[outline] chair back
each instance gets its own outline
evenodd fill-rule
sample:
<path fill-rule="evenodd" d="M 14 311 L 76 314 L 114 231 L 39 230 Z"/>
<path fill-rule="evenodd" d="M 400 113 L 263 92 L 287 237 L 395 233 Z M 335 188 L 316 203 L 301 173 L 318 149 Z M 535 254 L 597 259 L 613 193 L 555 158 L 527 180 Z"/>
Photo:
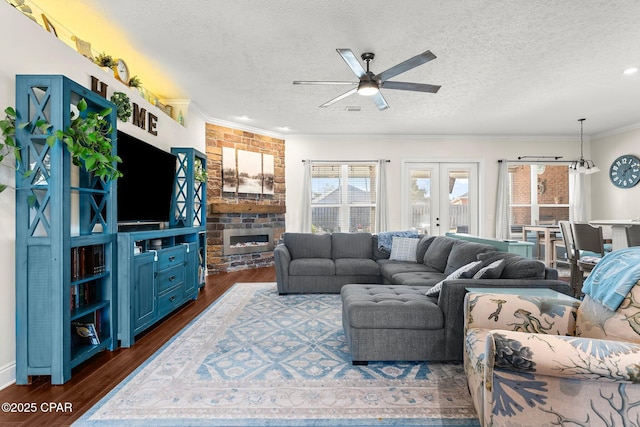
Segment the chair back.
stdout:
<path fill-rule="evenodd" d="M 573 234 L 571 224 L 569 221 L 559 221 L 558 225 L 560 226 L 562 236 L 566 252 L 567 260 L 572 264 L 576 262 L 575 246 Z"/>
<path fill-rule="evenodd" d="M 629 247 L 636 246 L 640 246 L 640 225 L 632 225 L 627 227 L 626 226 L 625 233 L 626 231 L 627 245 Z"/>
<path fill-rule="evenodd" d="M 550 220 L 535 220 L 535 225 L 556 225 L 556 220 L 554 219 Z"/>
<path fill-rule="evenodd" d="M 587 223 L 572 223 L 572 228 L 575 247 L 576 258 L 580 260 L 581 251 L 586 251 L 594 253 L 598 256 L 603 257 L 605 254 L 604 242 L 602 230 L 602 227 L 595 227 Z"/>

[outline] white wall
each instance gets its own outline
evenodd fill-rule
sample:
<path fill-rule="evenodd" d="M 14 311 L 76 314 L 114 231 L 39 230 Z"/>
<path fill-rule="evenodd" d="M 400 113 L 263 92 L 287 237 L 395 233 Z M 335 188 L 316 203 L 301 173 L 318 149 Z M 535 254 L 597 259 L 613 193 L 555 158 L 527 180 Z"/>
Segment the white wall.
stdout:
<path fill-rule="evenodd" d="M 628 131 L 592 140 L 591 151 L 593 155 L 593 159 L 602 172 L 592 175 L 592 185 L 593 199 L 591 219 L 634 219 L 640 217 L 640 184 L 628 189 L 616 188 L 609 179 L 609 169 L 613 161 L 618 157 L 625 154 L 632 154 L 640 158 L 640 129 L 632 129 Z"/>
<path fill-rule="evenodd" d="M 563 156 L 563 159 L 575 159 L 579 148 L 574 137 L 566 138 L 479 137 L 469 136 L 450 137 L 446 136 L 346 136 L 291 136 L 286 139 L 285 149 L 286 167 L 285 173 L 287 196 L 286 231 L 301 231 L 300 206 L 302 198 L 302 187 L 304 172 L 302 159 L 323 160 L 366 160 L 387 159 L 391 160 L 388 170 L 388 182 L 390 229 L 399 229 L 401 225 L 401 160 L 456 161 L 478 162 L 480 179 L 480 236 L 495 236 L 494 212 L 499 159 L 516 159 L 520 156 Z"/>
<path fill-rule="evenodd" d="M 90 76 L 94 75 L 109 85 L 108 96 L 115 90 L 127 93 L 129 89 L 39 26 L 31 21 L 4 1 L 0 1 L 0 39 L 4 41 L 3 45 L 2 64 L 0 68 L 0 110 L 4 111 L 6 107 L 15 105 L 15 74 L 63 74 L 86 87 L 90 87 Z M 0 390 L 15 380 L 15 205 L 13 189 L 6 189 L 0 196 L 0 271 L 3 275 L 0 283 Z M 131 99 L 158 117 L 157 128 L 158 136 L 154 136 L 130 123 L 118 122 L 118 128 L 134 136 L 167 150 L 173 146 L 191 146 L 205 152 L 205 131 L 204 120 L 199 113 L 190 109 L 188 113 L 188 129 L 181 126 L 157 108 L 149 104 L 135 93 L 131 92 Z M 14 171 L 5 167 L 0 167 L 0 182 L 14 185 Z"/>

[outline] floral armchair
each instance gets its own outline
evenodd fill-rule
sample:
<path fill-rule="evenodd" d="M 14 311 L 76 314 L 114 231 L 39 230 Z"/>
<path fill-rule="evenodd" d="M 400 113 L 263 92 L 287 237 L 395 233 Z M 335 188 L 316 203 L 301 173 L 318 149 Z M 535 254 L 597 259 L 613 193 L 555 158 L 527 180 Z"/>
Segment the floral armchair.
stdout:
<path fill-rule="evenodd" d="M 482 426 L 541 426 L 545 425 L 582 426 L 640 426 L 640 280 L 636 280 L 617 310 L 612 311 L 585 294 L 584 301 L 508 294 L 468 293 L 465 300 L 465 343 L 464 366 L 470 390 Z"/>

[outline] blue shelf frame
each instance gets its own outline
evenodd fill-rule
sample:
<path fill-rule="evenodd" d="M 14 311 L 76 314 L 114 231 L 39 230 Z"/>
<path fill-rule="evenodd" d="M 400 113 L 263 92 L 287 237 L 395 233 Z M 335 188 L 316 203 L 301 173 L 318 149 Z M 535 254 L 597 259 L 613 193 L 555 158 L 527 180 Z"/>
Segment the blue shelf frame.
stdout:
<path fill-rule="evenodd" d="M 31 375 L 51 375 L 51 384 L 63 384 L 71 378 L 71 369 L 100 351 L 114 348 L 117 329 L 117 293 L 115 279 L 117 275 L 116 251 L 117 221 L 117 182 L 106 182 L 72 165 L 69 152 L 60 140 L 50 147 L 45 143 L 47 135 L 31 125 L 16 130 L 16 141 L 22 152 L 16 175 L 16 383 L 28 385 Z M 51 131 L 68 128 L 71 121 L 70 112 L 80 99 L 85 99 L 88 105 L 85 114 L 111 108 L 111 112 L 106 118 L 112 126 L 113 153 L 117 153 L 116 106 L 95 93 L 62 75 L 17 75 L 16 80 L 16 110 L 19 123 L 28 122 L 32 124 L 42 118 L 52 125 Z M 101 302 L 80 309 L 86 315 L 100 310 L 104 327 L 101 332 L 101 343 L 96 345 L 72 346 L 71 320 L 78 317 L 80 312 L 72 310 L 70 298 L 71 274 L 71 247 L 105 244 L 105 273 L 94 276 L 95 286 L 100 286 Z M 27 176 L 22 173 L 29 170 L 33 173 Z"/>

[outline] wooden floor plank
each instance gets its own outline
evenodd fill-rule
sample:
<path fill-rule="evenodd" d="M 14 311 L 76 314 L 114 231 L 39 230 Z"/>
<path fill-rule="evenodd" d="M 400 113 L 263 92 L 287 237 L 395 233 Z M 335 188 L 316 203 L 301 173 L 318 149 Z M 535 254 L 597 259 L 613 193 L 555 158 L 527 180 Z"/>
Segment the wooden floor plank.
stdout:
<path fill-rule="evenodd" d="M 136 337 L 136 343 L 130 348 L 102 352 L 73 370 L 71 379 L 63 385 L 52 385 L 48 376 L 33 377 L 30 385 L 12 385 L 0 391 L 0 403 L 35 403 L 37 410 L 33 413 L 22 413 L 0 412 L 0 425 L 9 427 L 28 426 L 67 426 L 76 420 L 143 363 L 183 328 L 227 291 L 234 284 L 240 282 L 275 282 L 275 268 L 269 267 L 208 276 L 205 287 L 199 292 L 197 300 L 189 302 L 158 324 L 142 334 Z M 51 411 L 43 412 L 41 405 L 49 402 L 62 403 L 69 402 L 74 410 L 69 413 Z"/>

